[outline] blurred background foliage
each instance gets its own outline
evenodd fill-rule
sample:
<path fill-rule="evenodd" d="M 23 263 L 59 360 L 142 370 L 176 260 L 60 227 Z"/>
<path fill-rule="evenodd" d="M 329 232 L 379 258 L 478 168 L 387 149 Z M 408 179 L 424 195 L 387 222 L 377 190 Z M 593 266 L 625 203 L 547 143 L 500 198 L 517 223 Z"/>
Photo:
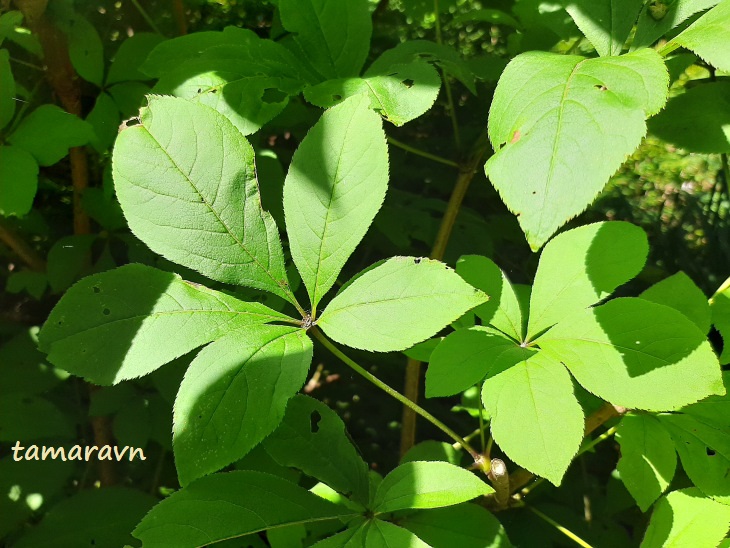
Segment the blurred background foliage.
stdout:
<path fill-rule="evenodd" d="M 68 157 L 40 167 L 37 194 L 27 214 L 0 217 L 0 230 L 26 245 L 36 263 L 20 260 L 17 250 L 0 244 L 0 439 L 4 453 L 13 439 L 14 405 L 26 406 L 26 432 L 36 432 L 35 439 L 85 444 L 94 439 L 88 416 L 108 417 L 118 444 L 146 447 L 147 462 L 119 463 L 120 482 L 159 496 L 178 486 L 170 446 L 171 407 L 179 381 L 192 356 L 184 357 L 143 379 L 88 393 L 83 382 L 52 368 L 35 348 L 36 330 L 65 289 L 82 276 L 136 261 L 181 273 L 184 278 L 201 282 L 201 277 L 155 256 L 129 232 L 114 197 L 110 171 L 111 146 L 120 122 L 135 115 L 152 83 L 143 79 L 105 83 L 80 80 L 81 115 L 96 132 L 87 149 L 90 187 L 82 205 L 93 221 L 90 235 L 74 234 L 71 165 Z M 404 40 L 441 40 L 464 57 L 477 79 L 477 95 L 450 79 L 463 148 L 456 147 L 448 99 L 442 86 L 436 105 L 429 113 L 399 128 L 387 124 L 386 132 L 394 139 L 448 159 L 461 160 L 486 128 L 489 105 L 499 75 L 513 55 L 533 48 L 593 55 L 592 49 L 559 3 L 534 0 L 370 0 L 374 26 L 369 62 Z M 637 151 L 628 158 L 590 208 L 565 228 L 605 219 L 628 220 L 642 227 L 650 237 L 651 256 L 644 273 L 622 292 L 632 295 L 682 269 L 710 296 L 727 275 L 730 267 L 730 208 L 727 155 L 691 152 L 650 133 Z M 267 37 L 277 28 L 274 0 L 126 0 L 50 0 L 49 9 L 56 21 L 80 15 L 96 32 L 80 38 L 82 48 L 99 48 L 107 76 L 121 44 L 137 34 L 158 35 L 123 62 L 135 66 L 159 39 L 234 25 Z M 339 282 L 379 259 L 394 255 L 428 255 L 457 174 L 455 169 L 391 146 L 391 184 L 386 202 L 369 233 L 348 264 Z M 615 474 L 616 447 L 579 456 L 565 481 L 576 488 L 556 490 L 544 485 L 544 505 L 574 531 L 602 546 L 624 546 L 645 521 Z M 374 470 L 387 471 L 398 462 L 400 405 L 321 354 L 315 356 L 313 375 L 305 390 L 334 407 L 346 421 L 351 435 Z M 444 259 L 453 265 L 461 254 L 481 254 L 493 258 L 515 283 L 531 283 L 537 262 L 516 222 L 480 169 L 470 187 Z M 287 166 L 295 148 L 322 111 L 294 97 L 284 111 L 250 138 L 257 151 L 262 200 L 283 228 L 280 195 Z M 42 105 L 59 103 L 58 93 L 46 82 L 38 39 L 21 23 L 13 25 L 7 17 L 14 4 L 1 0 L 0 32 L 16 84 L 17 104 L 13 121 L 0 134 L 3 144 L 28 113 Z M 96 480 L 88 465 L 48 463 L 45 472 L 32 468 L 34 499 L 0 499 L 1 537 L 18 538 L 57 501 Z M 531 514 L 519 511 L 506 513 L 504 522 L 514 543 L 528 545 L 536 535 L 562 546 L 571 542 Z M 727 75 L 713 73 L 694 55 L 680 54 L 670 60 L 673 97 L 702 80 L 726 81 Z M 428 400 L 423 405 L 461 433 L 477 427 L 474 398 Z M 390 386 L 402 387 L 403 354 L 381 355 L 376 366 L 371 355 L 353 352 Z M 439 433 L 421 423 L 419 439 L 440 438 Z M 250 454 L 246 464 L 266 468 L 265 455 Z M 260 298 L 254 291 L 238 288 L 221 288 L 251 298 Z M 13 482 L 0 471 L 0 493 Z M 112 107 L 101 107 L 101 96 L 111 97 Z M 9 457 L 2 458 L 0 470 L 9 467 Z M 49 415 L 58 419 L 48 432 Z"/>

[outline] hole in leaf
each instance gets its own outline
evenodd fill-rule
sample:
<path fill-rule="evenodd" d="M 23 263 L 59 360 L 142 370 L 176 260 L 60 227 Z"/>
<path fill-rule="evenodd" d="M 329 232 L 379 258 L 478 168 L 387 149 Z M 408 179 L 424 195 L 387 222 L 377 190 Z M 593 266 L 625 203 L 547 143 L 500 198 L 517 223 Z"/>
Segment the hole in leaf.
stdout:
<path fill-rule="evenodd" d="M 110 315 L 110 310 L 108 308 L 104 308 L 106 309 L 103 309 L 103 314 L 106 316 Z"/>
<path fill-rule="evenodd" d="M 269 88 L 263 91 L 262 100 L 267 103 L 280 103 L 286 99 L 287 94 L 278 89 L 274 88 Z"/>
<path fill-rule="evenodd" d="M 214 94 L 218 92 L 218 88 L 213 88 L 209 90 L 211 94 Z"/>
<path fill-rule="evenodd" d="M 93 288 L 93 292 L 96 293 L 100 293 L 100 288 L 98 286 L 94 286 Z"/>
<path fill-rule="evenodd" d="M 340 101 L 342 100 L 342 96 L 338 94 L 333 94 L 332 97 L 333 100 L 336 101 Z"/>
<path fill-rule="evenodd" d="M 599 89 L 601 91 L 606 91 L 608 88 L 604 85 L 595 84 L 597 85 L 593 86 L 597 89 Z"/>
<path fill-rule="evenodd" d="M 419 264 L 421 262 L 421 258 L 415 258 L 414 261 L 415 264 Z"/>
<path fill-rule="evenodd" d="M 313 433 L 317 433 L 319 430 L 319 423 L 322 418 L 319 412 L 315 410 L 310 415 L 310 431 Z"/>
<path fill-rule="evenodd" d="M 716 455 L 716 451 L 708 447 L 707 449 L 706 447 L 706 454 L 711 457 Z"/>
<path fill-rule="evenodd" d="M 402 83 L 405 87 L 410 88 L 411 88 L 414 84 L 415 83 L 413 79 L 405 79 L 407 80 L 403 80 Z"/>
<path fill-rule="evenodd" d="M 198 88 L 197 91 L 198 94 L 200 94 L 202 90 L 201 88 Z"/>

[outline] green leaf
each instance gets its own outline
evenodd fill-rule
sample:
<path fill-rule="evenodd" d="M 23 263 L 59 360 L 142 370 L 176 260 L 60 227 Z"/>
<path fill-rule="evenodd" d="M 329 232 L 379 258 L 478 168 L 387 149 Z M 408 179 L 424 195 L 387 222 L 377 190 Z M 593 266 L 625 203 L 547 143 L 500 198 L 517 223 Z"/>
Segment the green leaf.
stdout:
<path fill-rule="evenodd" d="M 260 304 L 243 302 L 222 293 L 182 280 L 179 276 L 142 265 L 132 264 L 85 278 L 72 287 L 54 308 L 40 334 L 41 349 L 47 352 L 49 361 L 71 373 L 91 379 L 94 383 L 104 385 L 147 374 L 168 362 L 235 329 L 251 325 L 283 320 L 288 318 Z"/>
<path fill-rule="evenodd" d="M 726 505 L 730 505 L 730 478 L 728 472 L 730 468 L 730 426 L 726 415 L 717 415 L 723 424 L 713 424 L 693 416 L 689 411 L 694 406 L 690 406 L 685 414 L 660 415 L 659 419 L 668 430 L 674 440 L 683 468 L 693 484 L 706 495 Z"/>
<path fill-rule="evenodd" d="M 38 181 L 38 165 L 32 155 L 19 147 L 13 146 L 0 146 L 0 215 L 7 216 L 13 215 L 23 216 L 30 211 L 37 191 Z"/>
<path fill-rule="evenodd" d="M 522 342 L 524 338 L 523 324 L 524 322 L 523 315 L 518 298 L 512 285 L 506 276 L 492 260 L 478 255 L 463 256 L 457 261 L 456 268 L 457 273 L 473 286 L 483 291 L 490 296 L 489 302 L 476 308 L 474 311 L 481 320 L 483 325 L 490 325 L 517 341 Z"/>
<path fill-rule="evenodd" d="M 433 106 L 440 90 L 441 80 L 436 70 L 425 62 L 414 62 L 409 64 L 395 65 L 391 67 L 387 74 L 329 80 L 304 90 L 304 96 L 310 103 L 323 108 L 328 108 L 341 102 L 343 98 L 364 94 L 368 95 L 370 108 L 395 125 L 400 126 L 421 116 Z"/>
<path fill-rule="evenodd" d="M 710 300 L 712 319 L 713 324 L 722 337 L 724 342 L 722 354 L 720 356 L 720 363 L 724 365 L 730 362 L 730 278 L 728 278 L 713 296 Z"/>
<path fill-rule="evenodd" d="M 25 291 L 35 299 L 40 301 L 48 285 L 46 273 L 24 270 L 17 272 L 13 272 L 9 275 L 6 287 L 7 293 L 21 293 Z"/>
<path fill-rule="evenodd" d="M 649 121 L 649 131 L 664 140 L 690 151 L 708 153 L 730 153 L 730 82 L 709 82 L 688 89 L 683 93 L 670 99 L 665 109 Z"/>
<path fill-rule="evenodd" d="M 252 30 L 229 26 L 220 31 L 206 31 L 196 32 L 163 41 L 152 50 L 143 61 L 139 69 L 143 73 L 151 77 L 159 77 L 167 72 L 177 69 L 181 64 L 191 61 L 212 48 L 229 45 L 246 47 L 261 39 Z"/>
<path fill-rule="evenodd" d="M 332 287 L 345 263 L 362 239 L 383 202 L 388 184 L 388 150 L 380 118 L 368 108 L 368 99 L 360 95 L 350 99 L 324 113 L 321 119 L 310 131 L 294 154 L 284 186 L 284 211 L 292 256 L 306 286 L 314 311 L 325 293 Z"/>
<path fill-rule="evenodd" d="M 109 488 L 84 490 L 60 502 L 47 513 L 39 525 L 30 530 L 13 546 L 39 548 L 75 548 L 81 546 L 121 546 L 133 542 L 129 532 L 135 525 L 155 503 L 155 498 L 139 491 L 122 487 L 107 487 Z"/>
<path fill-rule="evenodd" d="M 546 246 L 541 255 L 531 296 L 528 339 L 532 340 L 544 330 L 565 318 L 607 297 L 618 287 L 636 276 L 643 268 L 649 249 L 646 234 L 638 227 L 625 222 L 605 222 L 583 226 L 558 235 Z"/>
<path fill-rule="evenodd" d="M 156 46 L 165 41 L 164 37 L 158 34 L 143 32 L 136 32 L 134 35 L 124 40 L 117 50 L 112 61 L 106 80 L 107 86 L 115 83 L 127 81 L 141 81 L 150 80 L 149 76 L 141 72 L 139 68 L 145 59 Z"/>
<path fill-rule="evenodd" d="M 574 394 L 572 380 L 562 364 L 541 352 L 531 355 L 525 350 L 524 361 L 485 381 L 482 392 L 483 405 L 491 415 L 491 432 L 494 440 L 513 462 L 559 486 L 568 467 L 579 448 L 584 434 L 584 417 L 582 409 Z"/>
<path fill-rule="evenodd" d="M 504 529 L 496 517 L 484 508 L 475 504 L 461 504 L 455 506 L 436 509 L 424 510 L 407 516 L 400 522 L 401 526 L 411 531 L 434 548 L 451 548 L 455 546 L 462 548 L 509 548 L 511 544 Z"/>
<path fill-rule="evenodd" d="M 622 418 L 616 433 L 616 438 L 621 448 L 618 470 L 622 481 L 637 503 L 642 512 L 646 512 L 653 503 L 666 489 L 674 477 L 677 457 L 672 439 L 667 431 L 656 418 L 649 415 L 631 415 Z"/>
<path fill-rule="evenodd" d="M 32 154 L 40 166 L 49 166 L 56 163 L 68 154 L 70 148 L 84 145 L 90 142 L 94 137 L 93 129 L 90 124 L 76 116 L 65 111 L 55 105 L 45 104 L 37 108 L 22 121 L 18 127 L 8 138 L 8 142 L 21 148 Z"/>
<path fill-rule="evenodd" d="M 113 99 L 123 118 L 136 118 L 139 110 L 145 104 L 146 96 L 150 91 L 149 85 L 141 82 L 122 82 L 111 86 L 107 88 L 108 93 Z"/>
<path fill-rule="evenodd" d="M 152 92 L 160 94 L 170 94 L 209 106 L 223 114 L 245 135 L 253 133 L 283 110 L 289 102 L 289 96 L 298 94 L 302 86 L 297 60 L 281 44 L 268 40 L 248 40 L 245 45 L 223 45 L 207 49 L 163 74 Z"/>
<path fill-rule="evenodd" d="M 351 516 L 352 512 L 341 506 L 335 505 L 310 493 L 297 485 L 272 475 L 250 471 L 235 471 L 201 478 L 161 502 L 148 513 L 133 532 L 134 536 L 148 546 L 174 546 L 178 548 L 195 548 L 209 545 L 215 542 L 290 524 L 312 522 Z"/>
<path fill-rule="evenodd" d="M 673 491 L 659 501 L 656 505 L 644 538 L 641 544 L 642 548 L 671 548 L 683 546 L 717 546 L 725 536 L 730 526 L 730 507 L 726 506 L 704 497 L 698 489 L 691 488 Z"/>
<path fill-rule="evenodd" d="M 711 313 L 710 306 L 706 297 L 700 288 L 683 272 L 679 272 L 657 283 L 640 294 L 640 298 L 670 307 L 678 311 L 693 322 L 702 333 L 708 333 L 711 323 Z"/>
<path fill-rule="evenodd" d="M 69 419 L 56 405 L 41 397 L 13 393 L 0 396 L 0 441 L 13 443 L 18 440 L 25 442 L 48 438 L 71 439 L 75 434 L 74 426 Z"/>
<path fill-rule="evenodd" d="M 117 195 L 132 232 L 156 252 L 168 259 L 221 282 L 245 285 L 272 292 L 288 300 L 293 300 L 287 281 L 279 234 L 272 217 L 261 209 L 252 147 L 225 117 L 209 107 L 175 98 L 151 97 L 147 108 L 140 113 L 141 125 L 125 129 L 117 139 L 113 159 L 114 178 Z"/>
<path fill-rule="evenodd" d="M 75 14 L 72 20 L 64 26 L 67 34 L 69 55 L 72 64 L 81 78 L 98 86 L 102 86 L 104 74 L 104 54 L 102 41 L 95 27 L 87 19 L 82 16 Z"/>
<path fill-rule="evenodd" d="M 521 28 L 520 23 L 510 15 L 501 10 L 491 9 L 481 9 L 477 10 L 472 10 L 468 12 L 459 14 L 453 18 L 452 24 L 459 24 L 471 22 L 485 22 L 494 25 L 502 25 L 511 27 L 517 29 Z"/>
<path fill-rule="evenodd" d="M 612 404 L 629 408 L 659 411 L 676 409 L 711 395 L 725 393 L 717 359 L 704 334 L 687 318 L 672 308 L 636 298 L 619 298 L 592 309 L 578 312 L 560 322 L 539 339 L 540 347 L 565 364 L 581 385 L 589 391 Z"/>
<path fill-rule="evenodd" d="M 343 422 L 337 414 L 323 403 L 303 395 L 297 395 L 289 402 L 283 422 L 264 442 L 265 449 L 280 465 L 299 469 L 308 475 L 316 478 L 341 493 L 351 495 L 353 499 L 366 506 L 369 500 L 368 466 L 348 437 Z"/>
<path fill-rule="evenodd" d="M 46 362 L 45 355 L 38 350 L 38 327 L 33 327 L 21 331 L 16 335 L 0 346 L 0 378 L 4 379 L 0 386 L 0 394 L 10 393 L 41 394 L 51 389 L 68 376 L 62 371 L 55 369 Z"/>
<path fill-rule="evenodd" d="M 431 357 L 426 375 L 425 397 L 444 397 L 459 393 L 480 382 L 486 377 L 492 377 L 524 359 L 525 351 L 513 341 L 502 336 L 490 333 L 480 326 L 475 328 L 457 330 L 446 337 L 434 351 Z"/>
<path fill-rule="evenodd" d="M 719 0 L 682 0 L 666 1 L 653 3 L 659 6 L 654 6 L 648 1 L 638 18 L 635 35 L 632 41 L 632 49 L 636 49 L 650 46 L 669 31 L 688 19 L 693 15 L 719 4 Z"/>
<path fill-rule="evenodd" d="M 457 466 L 461 465 L 463 454 L 460 450 L 454 449 L 453 445 L 445 442 L 440 442 L 433 440 L 426 440 L 411 447 L 401 459 L 400 464 L 416 461 L 442 461 Z"/>
<path fill-rule="evenodd" d="M 429 339 L 415 345 L 410 348 L 403 351 L 404 354 L 409 358 L 422 362 L 428 362 L 433 352 L 443 339 L 443 337 L 434 337 L 436 338 Z"/>
<path fill-rule="evenodd" d="M 565 8 L 571 16 L 581 31 L 590 41 L 600 56 L 616 56 L 620 54 L 643 5 L 643 0 L 607 0 L 603 1 L 587 0 L 570 0 Z"/>
<path fill-rule="evenodd" d="M 692 51 L 708 63 L 724 71 L 730 71 L 730 48 L 726 47 L 730 39 L 730 0 L 723 0 L 696 21 L 662 48 L 662 52 L 669 52 L 678 47 L 684 47 Z"/>
<path fill-rule="evenodd" d="M 75 463 L 61 460 L 25 460 L 15 461 L 10 454 L 0 460 L 0 491 L 6 495 L 0 498 L 0 514 L 4 517 L 0 522 L 0 537 L 9 538 L 9 534 L 21 524 L 31 518 L 34 512 L 45 512 L 56 499 L 56 495 L 64 489 L 75 470 Z"/>
<path fill-rule="evenodd" d="M 353 0 L 346 2 L 334 0 L 279 0 L 278 5 L 282 26 L 293 35 L 293 47 L 295 52 L 308 63 L 325 79 L 358 75 L 369 52 L 372 24 L 367 0 Z"/>
<path fill-rule="evenodd" d="M 432 336 L 472 308 L 485 302 L 488 297 L 468 284 L 446 265 L 435 260 L 407 257 L 394 257 L 365 272 L 344 286 L 338 294 L 328 305 L 317 322 L 324 332 L 336 341 L 351 347 L 381 352 L 401 351 Z"/>
<path fill-rule="evenodd" d="M 115 198 L 106 196 L 104 190 L 100 188 L 89 188 L 84 191 L 82 199 L 82 204 L 84 209 L 90 217 L 100 224 L 104 229 L 112 231 L 118 230 L 126 227 L 126 221 L 120 206 Z"/>
<path fill-rule="evenodd" d="M 89 142 L 98 152 L 104 152 L 112 146 L 117 136 L 121 120 L 120 112 L 113 98 L 107 92 L 101 92 L 97 97 L 93 108 L 85 120 L 91 125 L 94 132 L 94 138 Z"/>
<path fill-rule="evenodd" d="M 422 60 L 437 65 L 441 70 L 459 80 L 471 93 L 476 94 L 474 75 L 465 60 L 451 47 L 426 40 L 410 40 L 401 43 L 391 49 L 385 51 L 373 62 L 365 73 L 365 76 L 385 75 L 390 73 L 395 66 L 402 65 L 409 65 Z"/>
<path fill-rule="evenodd" d="M 659 111 L 666 101 L 668 74 L 661 57 L 654 50 L 644 49 L 624 56 L 587 59 L 578 56 L 539 52 L 523 53 L 511 61 L 500 78 L 490 110 L 489 134 L 495 153 L 486 164 L 486 173 L 510 210 L 518 215 L 518 220 L 533 251 L 542 246 L 557 229 L 588 206 L 625 159 L 638 146 L 646 132 L 645 118 Z"/>
<path fill-rule="evenodd" d="M 303 387 L 312 358 L 311 341 L 302 329 L 282 326 L 252 326 L 228 334 L 202 350 L 188 368 L 175 401 L 174 422 L 174 448 L 176 465 L 181 484 L 185 485 L 197 478 L 216 471 L 241 458 L 275 430 L 284 417 L 287 402 Z"/>
<path fill-rule="evenodd" d="M 51 248 L 48 254 L 47 275 L 52 291 L 59 293 L 65 290 L 75 282 L 89 260 L 91 247 L 98 237 L 91 235 L 75 235 L 63 237 L 57 240 Z"/>
<path fill-rule="evenodd" d="M 372 510 L 377 514 L 407 509 L 437 508 L 461 503 L 494 492 L 492 488 L 471 472 L 464 469 L 445 462 L 414 461 L 401 464 L 385 477 L 376 490 L 372 504 Z"/>
<path fill-rule="evenodd" d="M 0 46 L 6 37 L 12 34 L 17 26 L 21 25 L 23 20 L 23 14 L 18 10 L 11 10 L 0 15 Z"/>
<path fill-rule="evenodd" d="M 397 547 L 420 548 L 429 548 L 429 546 L 411 532 L 392 523 L 377 519 L 371 519 L 351 526 L 344 531 L 315 544 L 315 548 L 392 548 Z"/>
<path fill-rule="evenodd" d="M 15 83 L 11 69 L 10 62 L 10 56 L 8 50 L 2 49 L 0 52 L 0 81 L 4 82 L 0 90 L 0 129 L 6 126 L 13 118 L 15 111 L 16 94 Z"/>

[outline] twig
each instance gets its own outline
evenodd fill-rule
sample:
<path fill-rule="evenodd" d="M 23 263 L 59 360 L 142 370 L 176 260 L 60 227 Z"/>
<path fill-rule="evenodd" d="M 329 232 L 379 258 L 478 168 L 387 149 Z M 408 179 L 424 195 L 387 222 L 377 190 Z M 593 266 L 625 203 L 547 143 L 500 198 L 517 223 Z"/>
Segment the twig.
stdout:
<path fill-rule="evenodd" d="M 572 532 L 558 523 L 554 520 L 532 506 L 525 505 L 526 508 L 551 525 L 563 534 L 584 548 L 592 548 L 592 546 Z"/>
<path fill-rule="evenodd" d="M 391 144 L 406 151 L 420 156 L 445 165 L 458 168 L 459 164 L 456 162 L 430 153 L 411 146 L 397 140 L 392 137 L 388 136 L 387 141 Z"/>
<path fill-rule="evenodd" d="M 154 32 L 158 34 L 163 35 L 158 26 L 157 26 L 149 15 L 139 3 L 138 0 L 130 0 L 145 21 Z"/>
<path fill-rule="evenodd" d="M 183 0 L 172 0 L 172 5 L 177 27 L 178 36 L 182 36 L 187 34 L 187 20 L 185 15 L 185 11 L 183 3 Z"/>
<path fill-rule="evenodd" d="M 4 222 L 0 221 L 0 240 L 9 248 L 31 269 L 35 271 L 42 272 L 46 270 L 46 262 L 28 243 L 12 231 Z"/>

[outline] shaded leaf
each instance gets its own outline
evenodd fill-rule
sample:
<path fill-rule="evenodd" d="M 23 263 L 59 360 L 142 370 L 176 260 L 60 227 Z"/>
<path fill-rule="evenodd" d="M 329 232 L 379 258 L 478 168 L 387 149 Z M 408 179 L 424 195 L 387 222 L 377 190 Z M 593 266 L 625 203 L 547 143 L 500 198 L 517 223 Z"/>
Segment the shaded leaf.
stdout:
<path fill-rule="evenodd" d="M 253 326 L 228 334 L 202 350 L 188 368 L 175 401 L 174 422 L 174 442 L 175 460 L 181 484 L 185 485 L 197 478 L 216 471 L 241 458 L 273 431 L 283 420 L 287 402 L 303 387 L 312 358 L 311 342 L 302 329 L 280 326 Z"/>
<path fill-rule="evenodd" d="M 20 147 L 12 146 L 0 146 L 0 215 L 7 216 L 13 215 L 22 217 L 30 211 L 37 191 L 38 181 L 38 165 L 32 155 Z"/>
<path fill-rule="evenodd" d="M 260 304 L 243 302 L 227 295 L 183 280 L 176 275 L 138 264 L 132 264 L 85 278 L 73 286 L 62 298 L 51 313 L 40 334 L 41 349 L 47 352 L 49 361 L 71 373 L 91 379 L 97 384 L 110 384 L 147 374 L 168 362 L 237 328 L 288 318 Z"/>
<path fill-rule="evenodd" d="M 539 339 L 540 347 L 565 364 L 581 385 L 589 391 L 612 404 L 634 409 L 660 410 L 674 410 L 714 394 L 725 394 L 720 369 L 715 355 L 704 334 L 687 318 L 672 308 L 636 298 L 619 298 L 592 309 L 578 312 L 560 322 Z"/>
<path fill-rule="evenodd" d="M 711 9 L 666 45 L 661 51 L 668 52 L 680 46 L 691 50 L 708 63 L 724 71 L 730 71 L 730 48 L 726 47 L 730 39 L 730 1 L 724 0 Z"/>
<path fill-rule="evenodd" d="M 144 32 L 135 32 L 134 35 L 124 40 L 116 51 L 107 76 L 106 81 L 106 86 L 116 83 L 126 81 L 144 81 L 150 79 L 148 75 L 140 71 L 139 68 L 152 50 L 166 39 L 159 34 Z"/>
<path fill-rule="evenodd" d="M 202 478 L 175 493 L 155 506 L 138 525 L 132 534 L 146 545 L 173 545 L 179 548 L 203 547 L 215 542 L 290 524 L 312 522 L 351 516 L 353 512 L 324 500 L 296 485 L 278 477 L 259 472 L 245 471 L 235 471 Z"/>
<path fill-rule="evenodd" d="M 353 499 L 366 506 L 369 500 L 368 466 L 346 434 L 344 423 L 335 412 L 321 402 L 303 395 L 296 396 L 289 402 L 283 422 L 264 442 L 265 450 L 282 466 L 294 467 L 319 480 L 341 493 L 351 495 Z"/>
<path fill-rule="evenodd" d="M 643 0 L 609 0 L 605 1 L 585 0 L 569 0 L 565 8 L 580 29 L 601 56 L 616 56 L 620 54 L 643 5 Z"/>
<path fill-rule="evenodd" d="M 708 333 L 711 323 L 711 313 L 710 306 L 706 297 L 702 291 L 685 273 L 681 271 L 655 284 L 640 294 L 640 298 L 670 307 L 678 311 L 693 322 L 702 333 Z"/>

